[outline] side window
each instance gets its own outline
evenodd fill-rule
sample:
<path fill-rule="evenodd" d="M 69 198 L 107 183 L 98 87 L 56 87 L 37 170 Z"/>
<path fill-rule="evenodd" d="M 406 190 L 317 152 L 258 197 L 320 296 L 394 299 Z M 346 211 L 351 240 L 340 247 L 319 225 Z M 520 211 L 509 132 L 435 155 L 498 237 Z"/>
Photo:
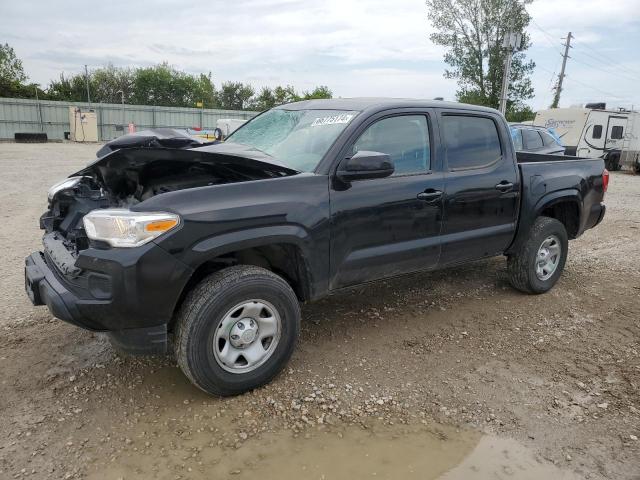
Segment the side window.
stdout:
<path fill-rule="evenodd" d="M 611 132 L 611 139 L 622 139 L 623 137 L 623 126 L 613 126 Z"/>
<path fill-rule="evenodd" d="M 593 127 L 592 134 L 592 138 L 595 139 L 600 139 L 602 136 L 602 125 L 594 125 Z"/>
<path fill-rule="evenodd" d="M 511 131 L 515 149 L 517 151 L 521 151 L 523 150 L 523 146 L 522 135 L 521 130 L 516 128 L 512 128 Z"/>
<path fill-rule="evenodd" d="M 492 119 L 484 117 L 457 115 L 444 115 L 443 120 L 444 139 L 446 144 L 448 166 L 449 170 L 476 168 L 487 166 L 499 160 L 502 154 L 501 145 L 496 125 Z"/>
<path fill-rule="evenodd" d="M 540 132 L 541 135 L 545 146 L 554 146 L 558 145 L 558 143 L 553 136 L 545 132 Z"/>
<path fill-rule="evenodd" d="M 370 151 L 386 153 L 390 156 L 394 163 L 395 170 L 394 175 L 427 172 L 430 168 L 430 147 L 428 123 L 425 115 L 402 115 L 383 119 L 377 121 L 367 128 L 353 145 L 353 153 L 360 151 Z"/>
<path fill-rule="evenodd" d="M 543 141 L 540 135 L 537 130 L 529 129 L 525 129 L 523 132 L 523 137 L 526 150 L 534 150 L 539 149 L 543 147 Z"/>

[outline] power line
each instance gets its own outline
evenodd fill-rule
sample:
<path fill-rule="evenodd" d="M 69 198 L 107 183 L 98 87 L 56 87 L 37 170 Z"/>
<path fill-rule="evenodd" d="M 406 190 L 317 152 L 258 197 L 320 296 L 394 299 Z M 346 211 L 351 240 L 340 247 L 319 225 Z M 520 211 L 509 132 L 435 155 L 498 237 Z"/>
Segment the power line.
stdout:
<path fill-rule="evenodd" d="M 579 84 L 583 86 L 591 89 L 598 92 L 611 97 L 616 98 L 620 100 L 627 100 L 630 98 L 626 97 L 622 97 L 600 89 L 591 85 L 587 84 L 569 76 L 566 76 L 567 79 L 571 81 Z"/>
<path fill-rule="evenodd" d="M 540 26 L 532 17 L 531 21 L 536 28 L 542 33 L 543 33 L 549 43 L 552 47 L 559 55 L 563 55 L 561 50 L 557 48 L 557 44 L 555 43 L 555 39 L 551 34 L 541 27 Z"/>
<path fill-rule="evenodd" d="M 576 62 L 597 70 L 601 73 L 611 75 L 615 75 L 616 77 L 620 77 L 624 78 L 633 82 L 640 82 L 640 80 L 623 74 L 619 72 L 613 72 L 598 66 L 596 66 L 585 61 L 572 56 L 571 59 Z"/>
<path fill-rule="evenodd" d="M 607 63 L 617 68 L 621 68 L 631 74 L 635 76 L 640 76 L 640 72 L 632 69 L 613 59 L 609 55 L 602 53 L 598 50 L 591 46 L 586 43 L 578 42 L 578 46 L 586 48 L 593 52 L 600 57 L 599 59 L 592 56 L 591 57 L 602 62 Z M 590 56 L 590 55 L 584 52 L 581 52 L 582 54 Z"/>
<path fill-rule="evenodd" d="M 568 81 L 574 82 L 608 96 L 622 100 L 629 100 L 629 97 L 621 97 L 617 95 L 605 91 L 593 86 L 580 81 L 575 79 L 569 75 L 565 75 L 565 79 L 570 80 Z M 537 64 L 536 68 L 539 68 L 544 71 L 553 75 L 556 73 L 548 69 Z"/>

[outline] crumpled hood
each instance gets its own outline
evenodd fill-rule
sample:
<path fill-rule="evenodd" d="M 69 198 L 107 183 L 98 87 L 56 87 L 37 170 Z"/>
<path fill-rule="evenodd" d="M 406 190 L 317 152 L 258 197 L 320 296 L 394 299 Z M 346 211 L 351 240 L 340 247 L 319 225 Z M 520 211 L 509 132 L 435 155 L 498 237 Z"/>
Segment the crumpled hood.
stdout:
<path fill-rule="evenodd" d="M 96 156 L 99 158 L 103 157 L 112 152 L 120 149 L 141 147 L 150 148 L 166 148 L 185 149 L 218 142 L 208 142 L 201 138 L 189 135 L 187 132 L 181 130 L 169 128 L 155 128 L 124 135 L 108 142 L 97 151 Z"/>
<path fill-rule="evenodd" d="M 71 176 L 90 176 L 101 186 L 118 197 L 137 196 L 150 185 L 173 185 L 173 189 L 193 188 L 199 186 L 274 178 L 295 175 L 298 171 L 273 163 L 273 158 L 258 151 L 235 146 L 231 148 L 209 149 L 213 146 L 194 149 L 179 149 L 150 147 L 141 147 L 125 148 L 114 151 L 98 159 Z"/>

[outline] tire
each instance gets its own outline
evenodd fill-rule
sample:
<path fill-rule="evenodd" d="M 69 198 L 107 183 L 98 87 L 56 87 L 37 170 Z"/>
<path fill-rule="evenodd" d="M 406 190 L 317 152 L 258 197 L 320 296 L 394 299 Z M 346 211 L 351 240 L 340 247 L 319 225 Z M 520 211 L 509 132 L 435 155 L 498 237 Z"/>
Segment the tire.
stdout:
<path fill-rule="evenodd" d="M 606 168 L 610 171 L 618 171 L 621 169 L 620 160 L 620 155 L 616 153 L 609 155 L 606 160 L 605 163 Z"/>
<path fill-rule="evenodd" d="M 296 295 L 284 279 L 270 271 L 259 267 L 242 265 L 226 268 L 207 277 L 188 294 L 177 315 L 175 333 L 175 354 L 179 366 L 192 383 L 207 393 L 220 396 L 237 395 L 268 383 L 281 371 L 292 355 L 300 329 L 300 307 Z M 270 338 L 261 339 L 262 332 L 271 331 L 276 323 L 278 332 Z M 251 364 L 249 360 L 264 354 L 264 358 Z M 245 340 L 250 329 L 254 333 Z M 242 345 L 233 344 L 244 341 L 250 342 Z M 240 352 L 236 361 L 232 359 Z M 243 330 L 239 330 L 241 322 Z M 246 355 L 251 352 L 258 354 Z"/>
<path fill-rule="evenodd" d="M 525 243 L 514 253 L 508 256 L 507 266 L 510 282 L 514 288 L 529 294 L 538 294 L 546 292 L 553 287 L 561 275 L 565 265 L 568 251 L 568 236 L 564 225 L 556 219 L 548 217 L 538 217 L 530 230 L 529 237 Z M 540 271 L 538 267 L 543 259 L 538 257 L 545 244 L 547 253 L 555 251 L 554 241 L 560 252 L 556 255 L 547 255 L 546 257 L 552 264 L 555 257 L 557 262 L 553 271 L 546 262 L 547 269 Z M 553 239 L 549 244 L 549 239 Z"/>

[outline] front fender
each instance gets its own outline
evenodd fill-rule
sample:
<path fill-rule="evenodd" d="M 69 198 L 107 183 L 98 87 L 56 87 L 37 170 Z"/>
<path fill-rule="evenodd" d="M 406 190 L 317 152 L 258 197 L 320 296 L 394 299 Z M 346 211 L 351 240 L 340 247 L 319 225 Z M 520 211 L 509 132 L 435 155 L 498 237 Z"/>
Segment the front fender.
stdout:
<path fill-rule="evenodd" d="M 303 252 L 309 249 L 310 238 L 307 232 L 301 226 L 291 225 L 281 225 L 277 226 L 267 226 L 232 232 L 205 239 L 195 244 L 192 249 L 197 255 L 202 254 L 209 259 L 235 251 L 250 248 L 258 247 L 276 243 L 282 243 L 293 244 L 299 247 Z"/>
<path fill-rule="evenodd" d="M 228 254 L 248 249 L 278 245 L 285 245 L 294 247 L 299 255 L 298 270 L 305 298 L 312 299 L 320 297 L 328 290 L 328 279 L 325 273 L 327 269 L 329 252 L 324 250 L 328 247 L 328 242 L 318 242 L 317 232 L 313 235 L 300 225 L 285 225 L 262 226 L 235 231 L 217 235 L 204 239 L 194 244 L 189 252 L 185 252 L 189 264 L 196 269 L 201 265 Z"/>

